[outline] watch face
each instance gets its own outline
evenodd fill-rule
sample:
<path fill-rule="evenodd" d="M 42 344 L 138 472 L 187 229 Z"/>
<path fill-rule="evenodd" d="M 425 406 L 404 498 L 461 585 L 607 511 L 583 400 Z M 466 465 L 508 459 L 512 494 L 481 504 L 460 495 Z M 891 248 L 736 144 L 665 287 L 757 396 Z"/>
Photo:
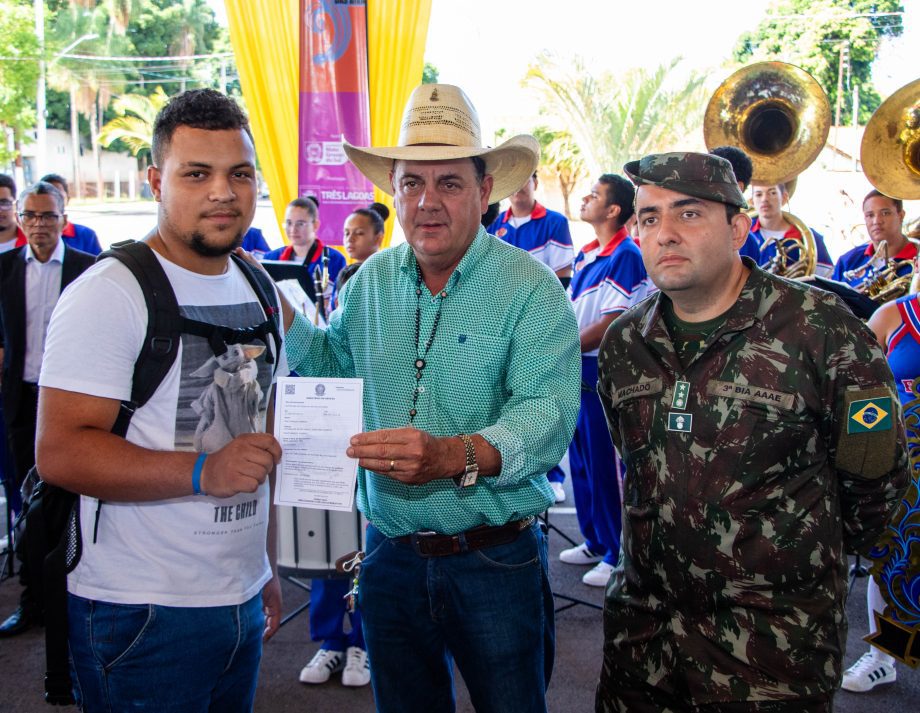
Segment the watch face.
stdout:
<path fill-rule="evenodd" d="M 478 469 L 471 470 L 467 470 L 465 473 L 461 475 L 459 483 L 458 482 L 459 487 L 468 487 L 473 485 L 476 483 L 478 476 Z"/>

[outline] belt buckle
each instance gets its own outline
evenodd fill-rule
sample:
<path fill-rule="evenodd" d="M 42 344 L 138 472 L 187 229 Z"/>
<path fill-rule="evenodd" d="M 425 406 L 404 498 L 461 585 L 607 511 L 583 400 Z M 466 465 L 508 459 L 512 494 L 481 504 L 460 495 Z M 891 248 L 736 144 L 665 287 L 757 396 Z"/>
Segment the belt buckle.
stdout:
<path fill-rule="evenodd" d="M 417 555 L 425 557 L 429 557 L 430 555 L 427 551 L 423 551 L 422 545 L 429 537 L 439 534 L 430 530 L 414 532 L 409 535 L 409 540 L 410 544 Z"/>

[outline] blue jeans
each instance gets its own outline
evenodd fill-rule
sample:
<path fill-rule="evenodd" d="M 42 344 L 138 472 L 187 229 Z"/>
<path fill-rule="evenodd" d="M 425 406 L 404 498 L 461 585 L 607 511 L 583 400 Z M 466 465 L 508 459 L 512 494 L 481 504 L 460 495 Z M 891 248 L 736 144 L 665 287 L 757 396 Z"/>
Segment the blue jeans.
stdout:
<path fill-rule="evenodd" d="M 444 557 L 423 558 L 410 545 L 386 538 L 373 526 L 368 527 L 365 559 L 362 566 L 358 593 L 370 663 L 372 682 L 378 713 L 453 713 L 455 705 L 451 660 L 457 663 L 477 713 L 545 713 L 545 694 L 552 670 L 555 645 L 553 600 L 548 577 L 546 536 L 537 522 L 510 543 Z"/>
<path fill-rule="evenodd" d="M 261 655 L 264 618 L 260 594 L 237 606 L 186 608 L 151 605 L 123 605 L 85 599 L 71 594 L 68 598 L 69 638 L 74 676 L 75 696 L 84 713 L 116 713 L 129 710 L 163 713 L 247 713 L 252 710 Z"/>

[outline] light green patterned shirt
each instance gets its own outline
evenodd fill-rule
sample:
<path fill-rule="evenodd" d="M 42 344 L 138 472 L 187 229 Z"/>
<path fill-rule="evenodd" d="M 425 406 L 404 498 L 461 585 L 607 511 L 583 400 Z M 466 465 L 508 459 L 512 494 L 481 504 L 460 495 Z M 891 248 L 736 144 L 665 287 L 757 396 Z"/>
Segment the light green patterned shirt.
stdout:
<path fill-rule="evenodd" d="M 503 467 L 497 477 L 481 477 L 473 487 L 458 489 L 450 478 L 410 486 L 374 472 L 358 470 L 358 506 L 385 536 L 394 537 L 426 529 L 450 535 L 482 524 L 497 525 L 544 511 L 554 501 L 545 473 L 560 461 L 573 435 L 580 397 L 580 352 L 577 326 L 573 310 L 556 276 L 527 253 L 480 231 L 448 281 L 439 325 L 427 356 L 413 425 L 438 437 L 478 433 L 501 453 Z M 408 425 L 415 379 L 416 259 L 407 243 L 373 255 L 346 285 L 327 329 L 317 329 L 299 314 L 284 340 L 290 365 L 301 376 L 364 377 L 364 418 L 367 431 Z M 431 332 L 440 298 L 432 295 L 422 282 L 419 355 Z"/>

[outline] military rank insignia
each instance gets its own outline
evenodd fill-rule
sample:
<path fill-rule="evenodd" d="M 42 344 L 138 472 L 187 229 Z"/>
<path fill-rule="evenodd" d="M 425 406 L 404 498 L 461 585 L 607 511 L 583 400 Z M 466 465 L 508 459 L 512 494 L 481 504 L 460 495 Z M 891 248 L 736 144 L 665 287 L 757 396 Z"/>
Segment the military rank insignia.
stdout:
<path fill-rule="evenodd" d="M 847 420 L 847 434 L 887 431 L 892 428 L 891 414 L 893 410 L 890 396 L 854 401 L 849 405 Z"/>
<path fill-rule="evenodd" d="M 672 407 L 681 410 L 685 409 L 688 401 L 690 384 L 685 381 L 676 381 L 672 401 Z"/>
<path fill-rule="evenodd" d="M 670 431 L 686 432 L 687 433 L 691 432 L 692 428 L 692 414 L 669 412 L 668 417 L 668 424 L 667 429 Z"/>

